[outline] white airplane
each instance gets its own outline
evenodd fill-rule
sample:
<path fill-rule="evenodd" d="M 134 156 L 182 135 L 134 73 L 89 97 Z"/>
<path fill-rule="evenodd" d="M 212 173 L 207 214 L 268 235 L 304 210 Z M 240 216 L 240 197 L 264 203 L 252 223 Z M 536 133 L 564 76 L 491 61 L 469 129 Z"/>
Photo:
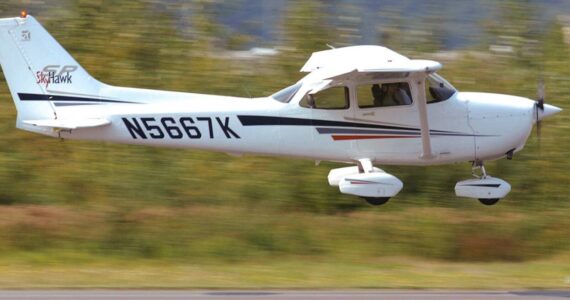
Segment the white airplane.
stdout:
<path fill-rule="evenodd" d="M 484 205 L 491 205 L 507 195 L 511 188 L 506 181 L 486 175 L 483 162 L 503 158 L 511 159 L 514 153 L 522 150 L 534 124 L 562 110 L 557 107 L 525 98 L 498 94 L 460 92 L 435 72 L 443 66 L 439 62 L 427 60 L 412 60 L 384 47 L 376 46 L 357 46 L 334 49 L 314 53 L 300 71 L 309 73 L 296 83 L 268 97 L 252 99 L 110 86 L 92 78 L 34 18 L 23 13 L 20 17 L 0 19 L 0 62 L 17 110 L 17 128 L 63 139 L 106 141 L 140 145 L 203 149 L 238 154 L 276 155 L 347 163 L 355 165 L 331 170 L 328 177 L 329 185 L 339 187 L 341 193 L 359 196 L 374 205 L 382 204 L 402 190 L 403 183 L 397 178 L 372 165 L 431 165 L 471 162 L 474 178 L 458 182 L 454 188 L 457 196 L 479 199 Z"/>

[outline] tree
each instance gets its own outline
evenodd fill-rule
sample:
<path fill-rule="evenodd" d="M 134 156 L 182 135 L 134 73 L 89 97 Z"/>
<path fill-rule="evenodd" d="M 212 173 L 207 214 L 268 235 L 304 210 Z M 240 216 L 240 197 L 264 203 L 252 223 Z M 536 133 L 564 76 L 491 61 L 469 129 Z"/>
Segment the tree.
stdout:
<path fill-rule="evenodd" d="M 530 66 L 535 66 L 536 61 L 536 57 L 539 53 L 537 41 L 540 39 L 541 32 L 541 28 L 538 20 L 541 13 L 541 8 L 530 0 L 507 0 L 498 3 L 498 16 L 491 21 L 487 21 L 484 25 L 488 36 L 487 40 L 489 44 L 499 44 L 502 46 L 508 46 L 512 47 L 514 53 L 513 58 L 518 62 Z"/>
<path fill-rule="evenodd" d="M 328 49 L 326 44 L 334 44 L 336 36 L 334 27 L 330 26 L 327 16 L 327 6 L 325 1 L 312 1 L 294 0 L 288 7 L 283 24 L 283 39 L 282 44 L 284 49 L 281 61 L 284 68 L 289 78 L 298 77 L 297 73 L 300 68 L 299 62 L 307 59 L 313 52 Z"/>

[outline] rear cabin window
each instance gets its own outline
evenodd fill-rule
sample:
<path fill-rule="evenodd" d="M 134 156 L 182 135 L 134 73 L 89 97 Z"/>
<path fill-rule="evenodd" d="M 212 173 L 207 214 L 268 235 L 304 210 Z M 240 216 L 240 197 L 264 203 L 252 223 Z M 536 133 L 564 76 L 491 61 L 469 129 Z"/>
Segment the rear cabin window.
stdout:
<path fill-rule="evenodd" d="M 367 108 L 384 107 L 408 105 L 412 104 L 412 98 L 409 85 L 407 82 L 397 82 L 393 83 L 385 83 L 381 84 L 379 83 L 363 85 L 358 86 L 357 89 L 358 104 L 360 108 Z"/>
<path fill-rule="evenodd" d="M 307 94 L 302 100 L 299 104 L 303 107 L 309 108 L 322 109 L 345 109 L 349 108 L 349 89 L 346 87 L 332 87 L 314 94 Z"/>

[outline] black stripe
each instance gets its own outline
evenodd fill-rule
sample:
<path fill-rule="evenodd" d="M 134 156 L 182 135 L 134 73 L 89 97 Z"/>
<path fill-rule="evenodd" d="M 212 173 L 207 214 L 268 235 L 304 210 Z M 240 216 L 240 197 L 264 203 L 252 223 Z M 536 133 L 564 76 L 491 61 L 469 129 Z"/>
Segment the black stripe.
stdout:
<path fill-rule="evenodd" d="M 120 100 L 111 100 L 107 99 L 91 98 L 72 96 L 51 95 L 41 94 L 17 93 L 21 101 L 63 101 L 86 102 L 93 102 L 116 103 L 128 103 L 133 104 L 137 102 L 122 101 Z"/>
<path fill-rule="evenodd" d="M 421 129 L 396 126 L 349 122 L 324 120 L 284 117 L 262 116 L 244 115 L 238 116 L 238 118 L 243 126 L 319 126 L 332 126 L 341 127 L 364 128 L 399 130 L 403 130 L 410 132 L 419 133 Z M 438 133 L 442 135 L 474 136 L 474 135 L 457 132 L 438 130 L 430 130 L 430 133 Z"/>
<path fill-rule="evenodd" d="M 243 126 L 265 126 L 277 125 L 286 126 L 326 126 L 349 127 L 368 128 L 391 129 L 400 130 L 417 131 L 421 131 L 416 128 L 410 128 L 394 126 L 360 123 L 324 120 L 297 118 L 283 117 L 261 116 L 252 116 L 249 115 L 245 116 L 237 116 Z"/>
<path fill-rule="evenodd" d="M 497 188 L 502 184 L 467 184 L 462 186 L 469 186 L 486 187 L 493 187 Z"/>

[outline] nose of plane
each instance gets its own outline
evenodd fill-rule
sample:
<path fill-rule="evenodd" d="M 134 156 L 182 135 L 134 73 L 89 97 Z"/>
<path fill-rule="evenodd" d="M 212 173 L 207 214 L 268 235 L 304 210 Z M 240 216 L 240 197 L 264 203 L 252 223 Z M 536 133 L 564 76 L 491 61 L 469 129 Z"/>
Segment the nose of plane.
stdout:
<path fill-rule="evenodd" d="M 548 104 L 544 104 L 543 107 L 543 109 L 539 109 L 538 117 L 540 121 L 541 120 L 548 117 L 558 113 L 562 111 L 562 109 L 558 107 Z"/>

